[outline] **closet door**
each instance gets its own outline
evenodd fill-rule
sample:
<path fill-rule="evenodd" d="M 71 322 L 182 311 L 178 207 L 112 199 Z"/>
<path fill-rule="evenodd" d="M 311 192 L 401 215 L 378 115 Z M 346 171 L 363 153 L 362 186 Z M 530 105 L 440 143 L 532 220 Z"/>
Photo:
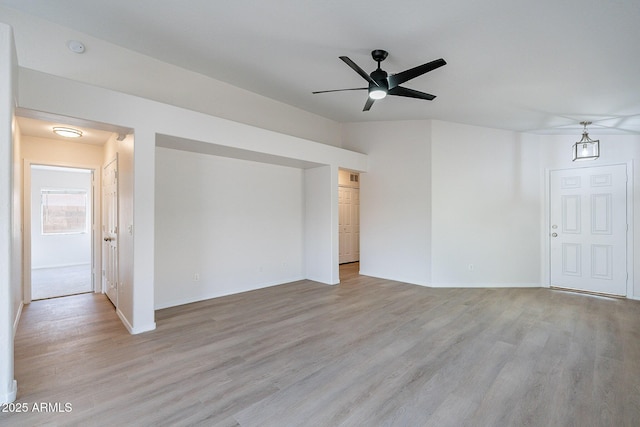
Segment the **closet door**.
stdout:
<path fill-rule="evenodd" d="M 359 261 L 359 189 L 350 187 L 342 186 L 339 189 L 339 263 L 345 263 Z"/>

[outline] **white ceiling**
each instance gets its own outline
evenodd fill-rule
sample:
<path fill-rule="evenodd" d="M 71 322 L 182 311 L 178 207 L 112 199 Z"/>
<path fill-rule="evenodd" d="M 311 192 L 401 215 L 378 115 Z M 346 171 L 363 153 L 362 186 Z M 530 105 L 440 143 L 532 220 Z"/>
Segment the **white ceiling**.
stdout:
<path fill-rule="evenodd" d="M 581 120 L 592 120 L 591 135 L 640 133 L 640 0 L 541 0 L 534 2 L 507 0 L 461 0 L 448 2 L 432 0 L 282 0 L 190 1 L 157 0 L 0 0 L 2 4 L 128 48 L 340 122 L 430 118 L 495 128 L 538 133 L 579 133 Z M 376 103 L 370 112 L 362 112 L 367 92 L 357 91 L 311 95 L 312 91 L 366 86 L 366 82 L 337 57 L 345 54 L 368 72 L 376 68 L 369 51 L 383 48 L 391 53 L 381 67 L 392 74 L 441 57 L 449 64 L 403 85 L 438 96 L 433 102 L 392 96 Z"/>

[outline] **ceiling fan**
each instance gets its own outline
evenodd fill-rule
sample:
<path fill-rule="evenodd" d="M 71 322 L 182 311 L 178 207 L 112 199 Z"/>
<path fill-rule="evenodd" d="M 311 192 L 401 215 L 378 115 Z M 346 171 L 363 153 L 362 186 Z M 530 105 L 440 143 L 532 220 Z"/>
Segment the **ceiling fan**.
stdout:
<path fill-rule="evenodd" d="M 387 51 L 378 49 L 371 52 L 373 60 L 377 62 L 378 66 L 372 73 L 368 74 L 347 56 L 340 56 L 339 58 L 355 71 L 369 83 L 368 87 L 319 91 L 311 92 L 314 94 L 343 91 L 360 90 L 368 90 L 368 97 L 363 110 L 368 112 L 376 100 L 382 99 L 388 95 L 392 95 L 408 97 L 427 100 L 433 100 L 436 96 L 430 94 L 399 86 L 400 84 L 429 72 L 446 64 L 445 60 L 441 58 L 395 74 L 388 75 L 388 73 L 380 68 L 380 63 L 386 59 L 388 55 Z"/>

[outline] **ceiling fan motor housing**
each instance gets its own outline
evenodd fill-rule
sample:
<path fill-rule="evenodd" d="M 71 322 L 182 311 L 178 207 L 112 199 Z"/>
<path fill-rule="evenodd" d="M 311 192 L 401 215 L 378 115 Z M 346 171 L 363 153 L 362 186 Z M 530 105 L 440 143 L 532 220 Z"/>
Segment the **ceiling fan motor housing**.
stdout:
<path fill-rule="evenodd" d="M 388 73 L 382 69 L 378 68 L 379 69 L 374 70 L 370 75 L 373 80 L 377 83 L 377 87 L 383 89 L 388 90 L 388 83 L 387 79 Z M 369 87 L 376 87 L 373 83 L 369 83 Z"/>
<path fill-rule="evenodd" d="M 379 62 L 383 61 L 387 58 L 388 54 L 388 52 L 384 50 L 379 49 L 371 51 L 371 53 L 373 60 L 379 63 Z"/>

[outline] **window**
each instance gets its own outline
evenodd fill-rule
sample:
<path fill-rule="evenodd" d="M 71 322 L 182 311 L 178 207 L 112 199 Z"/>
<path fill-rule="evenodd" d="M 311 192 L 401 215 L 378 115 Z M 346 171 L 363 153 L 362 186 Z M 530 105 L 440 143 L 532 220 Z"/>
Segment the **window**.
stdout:
<path fill-rule="evenodd" d="M 86 233 L 88 221 L 87 194 L 87 190 L 59 189 L 41 189 L 41 203 L 42 235 L 61 234 L 73 234 Z"/>

